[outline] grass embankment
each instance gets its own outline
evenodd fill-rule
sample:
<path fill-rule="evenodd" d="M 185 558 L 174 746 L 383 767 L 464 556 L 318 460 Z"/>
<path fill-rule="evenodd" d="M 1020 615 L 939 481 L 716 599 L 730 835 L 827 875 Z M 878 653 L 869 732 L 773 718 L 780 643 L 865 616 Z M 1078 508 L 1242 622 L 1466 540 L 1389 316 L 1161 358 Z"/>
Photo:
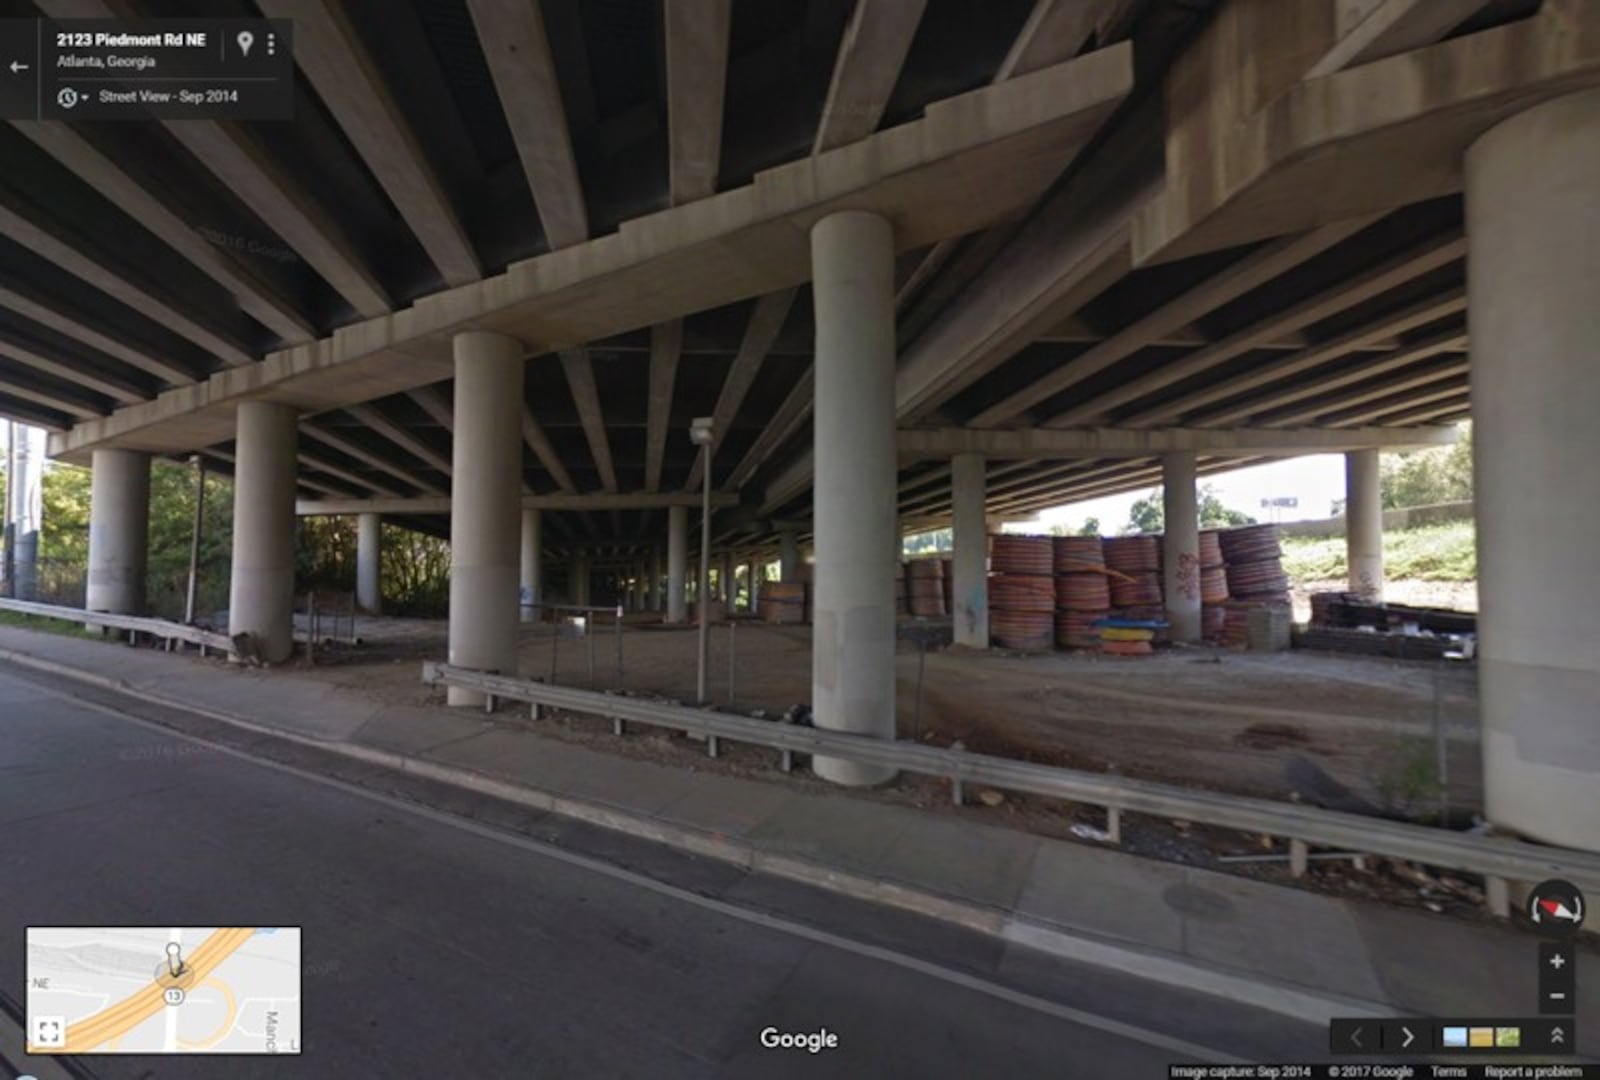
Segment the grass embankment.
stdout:
<path fill-rule="evenodd" d="M 1391 581 L 1407 580 L 1469 582 L 1476 581 L 1474 524 L 1467 521 L 1388 532 L 1384 538 L 1384 576 Z M 1286 537 L 1283 541 L 1283 565 L 1293 581 L 1329 581 L 1347 576 L 1346 547 L 1344 537 L 1320 539 Z"/>
<path fill-rule="evenodd" d="M 36 616 L 8 610 L 0 610 L 0 626 L 14 626 L 20 628 L 59 634 L 69 636 L 99 640 L 103 637 L 98 628 L 93 629 L 87 628 L 81 623 L 48 617 Z"/>

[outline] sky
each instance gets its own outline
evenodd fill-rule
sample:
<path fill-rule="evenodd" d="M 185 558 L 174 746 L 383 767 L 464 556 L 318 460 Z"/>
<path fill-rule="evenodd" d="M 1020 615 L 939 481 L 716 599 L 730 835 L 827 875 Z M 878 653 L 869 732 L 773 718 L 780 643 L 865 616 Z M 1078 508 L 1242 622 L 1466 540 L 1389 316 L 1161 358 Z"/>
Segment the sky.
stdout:
<path fill-rule="evenodd" d="M 1245 513 L 1261 521 L 1291 521 L 1332 517 L 1333 503 L 1345 496 L 1344 455 L 1324 454 L 1287 459 L 1198 478 L 1200 486 L 1210 485 L 1225 506 Z M 1099 518 L 1102 534 L 1118 534 L 1128 523 L 1132 503 L 1153 492 L 1160 493 L 1158 484 L 1137 491 L 1094 499 L 1041 512 L 1038 519 L 1043 527 L 1065 523 L 1075 530 L 1089 517 Z M 1296 508 L 1262 508 L 1262 499 L 1293 497 L 1299 502 Z"/>

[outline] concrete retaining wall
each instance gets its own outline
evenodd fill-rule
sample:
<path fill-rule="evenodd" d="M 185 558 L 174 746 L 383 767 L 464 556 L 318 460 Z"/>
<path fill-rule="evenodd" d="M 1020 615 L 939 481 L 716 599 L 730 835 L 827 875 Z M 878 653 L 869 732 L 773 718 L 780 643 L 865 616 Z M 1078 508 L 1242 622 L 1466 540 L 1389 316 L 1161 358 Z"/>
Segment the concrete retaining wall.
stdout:
<path fill-rule="evenodd" d="M 1386 510 L 1383 514 L 1383 529 L 1387 531 L 1442 524 L 1472 519 L 1474 503 L 1470 501 L 1462 501 Z M 1329 518 L 1280 524 L 1281 534 L 1286 537 L 1303 537 L 1324 538 L 1344 536 L 1345 522 L 1343 516 Z"/>

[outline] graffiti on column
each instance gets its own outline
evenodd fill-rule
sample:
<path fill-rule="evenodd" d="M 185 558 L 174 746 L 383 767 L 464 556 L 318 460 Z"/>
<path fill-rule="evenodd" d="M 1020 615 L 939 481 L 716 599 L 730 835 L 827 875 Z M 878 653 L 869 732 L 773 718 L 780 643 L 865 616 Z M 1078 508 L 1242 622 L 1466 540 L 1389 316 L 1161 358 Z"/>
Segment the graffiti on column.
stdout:
<path fill-rule="evenodd" d="M 1198 554 L 1184 552 L 1179 555 L 1177 571 L 1177 585 L 1180 596 L 1188 600 L 1200 600 L 1200 564 Z"/>

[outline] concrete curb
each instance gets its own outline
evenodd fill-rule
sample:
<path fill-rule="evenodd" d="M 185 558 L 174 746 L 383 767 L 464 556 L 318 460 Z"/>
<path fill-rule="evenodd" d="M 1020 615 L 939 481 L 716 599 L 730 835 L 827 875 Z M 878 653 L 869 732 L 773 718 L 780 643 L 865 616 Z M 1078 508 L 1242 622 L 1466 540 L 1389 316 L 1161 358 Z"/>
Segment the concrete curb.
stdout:
<path fill-rule="evenodd" d="M 1323 992 L 1266 976 L 1198 963 L 1185 957 L 1093 935 L 905 883 L 844 870 L 804 858 L 766 851 L 741 838 L 702 830 L 607 805 L 508 782 L 464 767 L 441 764 L 395 751 L 289 732 L 201 705 L 175 700 L 116 679 L 12 650 L 0 649 L 0 660 L 105 689 L 158 706 L 198 715 L 242 730 L 336 753 L 356 761 L 385 767 L 728 863 L 746 871 L 763 873 L 931 918 L 1074 962 L 1181 987 L 1320 1026 L 1333 1017 L 1389 1017 L 1403 1015 L 1389 1004 Z"/>

